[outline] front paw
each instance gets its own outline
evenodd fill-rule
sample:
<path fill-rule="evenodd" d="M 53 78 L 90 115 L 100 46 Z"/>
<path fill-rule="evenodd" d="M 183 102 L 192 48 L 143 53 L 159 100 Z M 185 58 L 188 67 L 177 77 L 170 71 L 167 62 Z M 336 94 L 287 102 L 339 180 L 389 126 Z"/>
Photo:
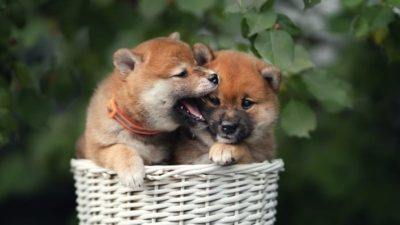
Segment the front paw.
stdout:
<path fill-rule="evenodd" d="M 135 164 L 130 166 L 123 171 L 119 173 L 118 172 L 118 177 L 122 185 L 128 187 L 135 189 L 141 188 L 143 186 L 144 182 L 145 173 L 144 166 L 142 162 L 135 162 Z"/>
<path fill-rule="evenodd" d="M 210 148 L 209 155 L 209 160 L 218 165 L 228 165 L 236 163 L 239 159 L 237 154 L 235 154 L 236 152 L 236 147 L 238 146 L 227 144 L 220 143 L 216 143 Z"/>

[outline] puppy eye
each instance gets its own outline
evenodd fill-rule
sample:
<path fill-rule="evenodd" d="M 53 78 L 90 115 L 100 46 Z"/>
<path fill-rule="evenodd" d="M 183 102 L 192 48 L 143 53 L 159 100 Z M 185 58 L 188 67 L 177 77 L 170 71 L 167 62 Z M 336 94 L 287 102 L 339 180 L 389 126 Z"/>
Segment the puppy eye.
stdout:
<path fill-rule="evenodd" d="M 244 99 L 243 98 L 242 103 L 241 105 L 244 110 L 246 110 L 250 108 L 254 105 L 254 102 L 248 99 Z"/>
<path fill-rule="evenodd" d="M 216 106 L 220 105 L 220 101 L 218 97 L 213 96 L 209 95 L 208 97 L 207 95 L 208 100 L 214 105 Z"/>
<path fill-rule="evenodd" d="M 172 76 L 177 77 L 182 78 L 187 77 L 188 73 L 186 69 L 177 74 L 176 74 Z"/>

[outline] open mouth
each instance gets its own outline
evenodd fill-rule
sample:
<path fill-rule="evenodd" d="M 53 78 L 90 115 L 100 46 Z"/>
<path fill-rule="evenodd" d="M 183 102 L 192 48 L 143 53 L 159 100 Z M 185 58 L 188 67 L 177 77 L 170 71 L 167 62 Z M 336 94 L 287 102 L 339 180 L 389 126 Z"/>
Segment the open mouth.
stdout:
<path fill-rule="evenodd" d="M 205 122 L 205 120 L 198 107 L 196 103 L 196 100 L 191 98 L 187 98 L 179 100 L 178 101 L 175 106 L 175 108 L 185 119 L 189 119 L 194 122 Z"/>

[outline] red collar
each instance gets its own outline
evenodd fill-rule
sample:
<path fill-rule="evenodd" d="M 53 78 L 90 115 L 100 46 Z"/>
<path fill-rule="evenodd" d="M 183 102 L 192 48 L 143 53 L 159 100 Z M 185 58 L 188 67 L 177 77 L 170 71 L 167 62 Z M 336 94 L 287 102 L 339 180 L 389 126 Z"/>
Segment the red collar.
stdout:
<path fill-rule="evenodd" d="M 115 100 L 115 96 L 113 96 L 109 101 L 107 107 L 108 112 L 108 116 L 113 119 L 126 129 L 136 134 L 143 135 L 147 135 L 152 136 L 161 133 L 161 131 L 146 128 L 140 124 L 138 122 L 134 121 L 124 114 L 118 107 Z"/>

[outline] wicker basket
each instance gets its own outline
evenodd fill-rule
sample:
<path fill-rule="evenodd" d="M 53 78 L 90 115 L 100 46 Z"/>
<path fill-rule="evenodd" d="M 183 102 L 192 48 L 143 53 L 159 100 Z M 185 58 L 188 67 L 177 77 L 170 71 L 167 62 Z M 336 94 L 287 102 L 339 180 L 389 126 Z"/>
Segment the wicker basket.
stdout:
<path fill-rule="evenodd" d="M 71 164 L 74 175 L 76 188 L 78 217 L 81 225 L 92 224 L 112 224 L 127 225 L 158 224 L 162 225 L 175 224 L 194 224 L 199 225 L 218 224 L 247 224 L 252 225 L 256 224 L 269 225 L 275 222 L 278 172 L 283 170 L 283 160 L 276 160 L 269 162 L 228 166 L 223 167 L 214 165 L 150 166 L 146 166 L 146 177 L 145 186 L 139 190 L 134 190 L 120 185 L 114 172 L 98 167 L 88 160 L 72 160 Z"/>

